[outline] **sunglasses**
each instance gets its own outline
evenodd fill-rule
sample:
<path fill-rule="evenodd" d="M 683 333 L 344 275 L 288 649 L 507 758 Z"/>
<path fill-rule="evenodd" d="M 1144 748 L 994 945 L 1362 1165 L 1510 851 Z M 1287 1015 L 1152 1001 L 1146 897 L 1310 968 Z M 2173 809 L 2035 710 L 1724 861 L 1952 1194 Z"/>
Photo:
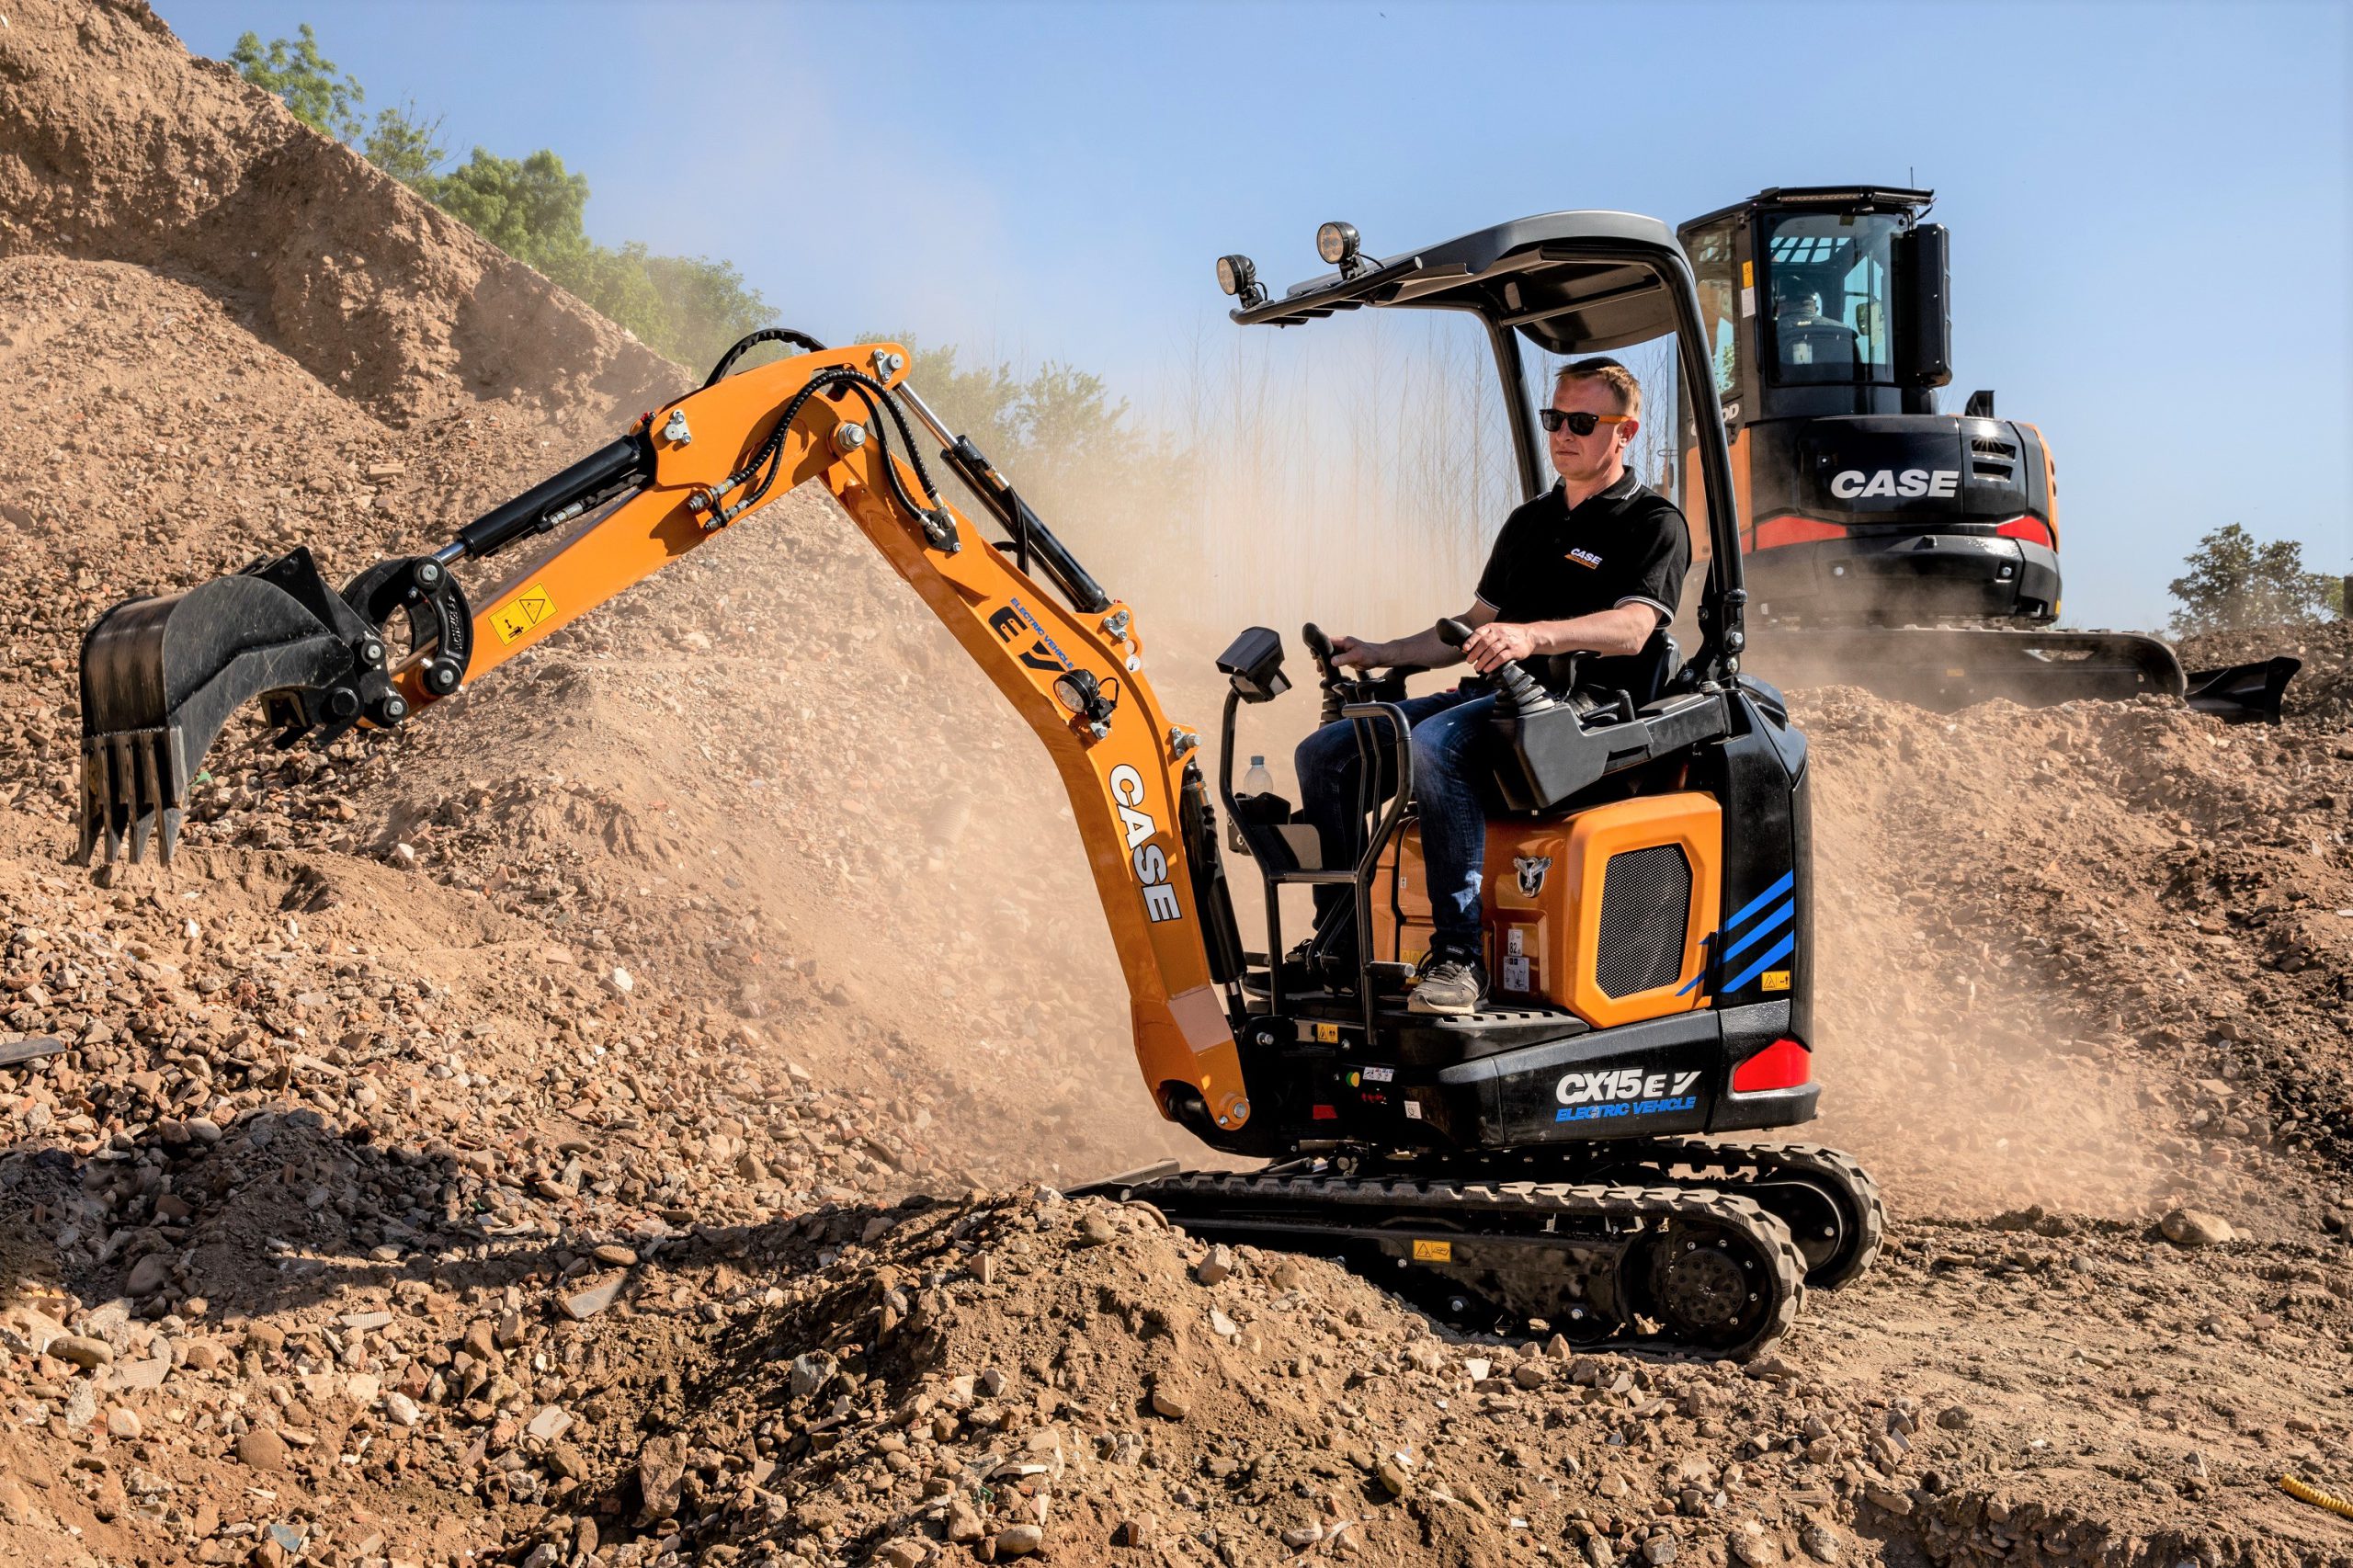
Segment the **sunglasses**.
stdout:
<path fill-rule="evenodd" d="M 1539 417 L 1544 430 L 1549 433 L 1558 431 L 1564 424 L 1572 433 L 1579 437 L 1590 436 L 1599 425 L 1629 422 L 1630 415 L 1600 415 L 1585 411 L 1567 412 L 1553 408 L 1539 410 Z"/>

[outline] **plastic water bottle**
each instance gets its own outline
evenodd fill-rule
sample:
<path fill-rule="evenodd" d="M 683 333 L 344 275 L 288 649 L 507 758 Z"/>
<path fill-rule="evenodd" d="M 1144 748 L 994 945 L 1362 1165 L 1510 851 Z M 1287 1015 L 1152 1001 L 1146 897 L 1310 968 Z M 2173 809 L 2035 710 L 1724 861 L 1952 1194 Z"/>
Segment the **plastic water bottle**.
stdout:
<path fill-rule="evenodd" d="M 1247 794 L 1267 794 L 1272 792 L 1274 786 L 1271 775 L 1266 767 L 1264 756 L 1253 756 L 1243 780 L 1242 792 Z"/>

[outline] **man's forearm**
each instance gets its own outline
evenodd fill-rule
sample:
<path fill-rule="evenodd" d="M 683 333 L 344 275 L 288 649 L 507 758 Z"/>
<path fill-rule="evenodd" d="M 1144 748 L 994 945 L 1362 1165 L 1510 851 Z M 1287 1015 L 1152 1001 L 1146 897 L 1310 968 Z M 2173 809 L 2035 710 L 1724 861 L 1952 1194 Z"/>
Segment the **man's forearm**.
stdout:
<path fill-rule="evenodd" d="M 1657 627 L 1657 613 L 1648 605 L 1628 604 L 1608 610 L 1565 619 L 1529 623 L 1529 630 L 1536 641 L 1538 653 L 1549 655 L 1587 652 L 1611 657 L 1639 653 Z"/>
<path fill-rule="evenodd" d="M 1387 665 L 1413 665 L 1432 669 L 1442 668 L 1462 662 L 1461 651 L 1444 643 L 1433 626 L 1382 644 L 1389 657 L 1382 661 Z"/>

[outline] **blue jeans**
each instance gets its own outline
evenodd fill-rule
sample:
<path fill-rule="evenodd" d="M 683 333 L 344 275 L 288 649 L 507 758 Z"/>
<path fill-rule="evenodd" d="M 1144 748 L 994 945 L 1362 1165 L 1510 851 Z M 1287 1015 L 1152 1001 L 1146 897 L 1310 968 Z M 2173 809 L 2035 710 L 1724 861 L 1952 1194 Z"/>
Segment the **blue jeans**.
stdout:
<path fill-rule="evenodd" d="M 1496 700 L 1493 694 L 1450 690 L 1408 699 L 1400 706 L 1411 728 L 1414 787 L 1437 946 L 1471 957 L 1481 952 L 1481 886 L 1485 847 L 1485 815 L 1472 782 L 1478 775 L 1472 750 L 1484 737 Z M 1323 726 L 1301 743 L 1294 756 L 1306 819 L 1319 834 L 1325 868 L 1351 868 L 1363 850 L 1368 830 L 1358 798 L 1364 769 L 1353 724 L 1344 721 Z M 1375 744 L 1377 777 L 1370 799 L 1377 805 L 1395 789 L 1386 724 L 1369 725 Z M 1343 927 L 1353 926 L 1352 892 L 1347 888 L 1318 886 L 1314 891 L 1319 926 L 1338 908 Z"/>

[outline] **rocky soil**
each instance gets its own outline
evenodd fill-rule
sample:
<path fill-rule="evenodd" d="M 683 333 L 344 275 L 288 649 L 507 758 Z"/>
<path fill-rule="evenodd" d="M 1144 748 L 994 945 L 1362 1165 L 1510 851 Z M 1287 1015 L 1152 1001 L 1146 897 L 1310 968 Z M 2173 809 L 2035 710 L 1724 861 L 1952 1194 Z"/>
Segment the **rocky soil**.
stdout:
<path fill-rule="evenodd" d="M 1035 1555 L 1058 1563 L 2253 1563 L 2353 1562 L 2353 1527 L 2277 1489 L 2282 1471 L 2351 1491 L 2353 1060 L 2340 1019 L 2353 983 L 2353 768 L 2340 627 L 2294 633 L 2314 666 L 2279 730 L 2236 730 L 2154 704 L 1928 715 L 1841 688 L 1801 694 L 1816 766 L 1824 1122 L 1888 1184 L 1893 1245 L 1864 1282 L 1809 1301 L 1797 1335 L 1745 1369 L 1456 1336 L 1322 1261 L 1199 1245 L 1144 1210 L 1061 1199 L 1060 1187 L 1188 1147 L 1148 1110 L 1128 1060 L 1119 976 L 1051 769 L 983 680 L 820 497 L 794 495 L 403 733 L 285 756 L 224 736 L 173 868 L 71 866 L 78 635 L 110 603 L 308 541 L 335 575 L 446 536 L 688 379 L 181 47 L 143 6 L 19 0 L 0 40 L 0 1559 L 31 1564 L 954 1563 Z M 1164 688 L 1210 716 L 1203 673 L 1163 653 Z"/>

